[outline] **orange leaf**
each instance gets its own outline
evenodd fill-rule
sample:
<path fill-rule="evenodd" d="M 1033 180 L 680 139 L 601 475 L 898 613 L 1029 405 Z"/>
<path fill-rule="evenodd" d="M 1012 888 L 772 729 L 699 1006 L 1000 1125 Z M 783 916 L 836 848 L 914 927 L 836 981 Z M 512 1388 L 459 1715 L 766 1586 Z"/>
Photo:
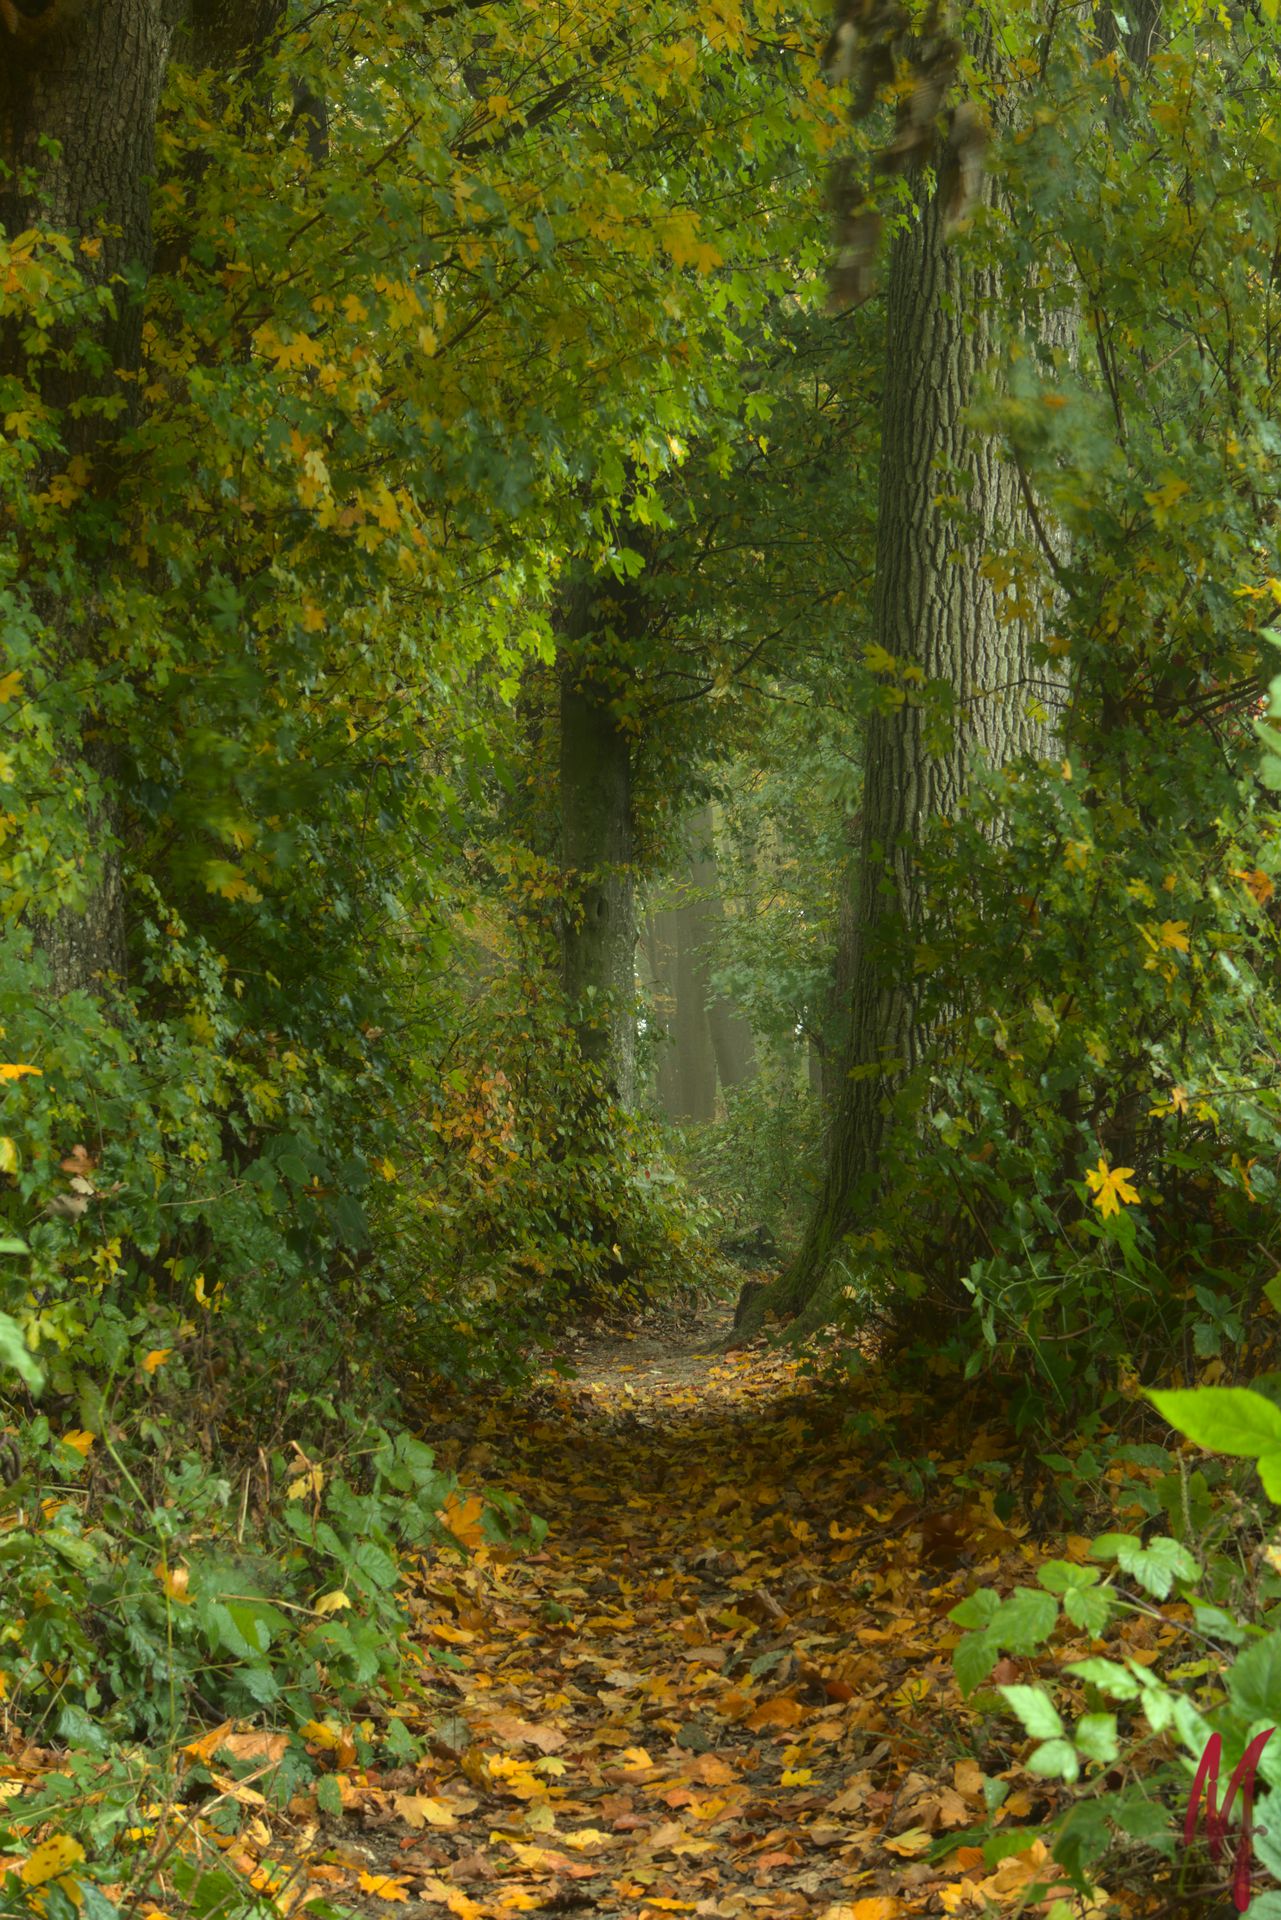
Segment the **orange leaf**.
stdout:
<path fill-rule="evenodd" d="M 759 1731 L 767 1727 L 787 1728 L 795 1725 L 804 1718 L 805 1710 L 792 1696 L 782 1695 L 763 1703 L 747 1716 L 745 1724 L 754 1731 Z"/>

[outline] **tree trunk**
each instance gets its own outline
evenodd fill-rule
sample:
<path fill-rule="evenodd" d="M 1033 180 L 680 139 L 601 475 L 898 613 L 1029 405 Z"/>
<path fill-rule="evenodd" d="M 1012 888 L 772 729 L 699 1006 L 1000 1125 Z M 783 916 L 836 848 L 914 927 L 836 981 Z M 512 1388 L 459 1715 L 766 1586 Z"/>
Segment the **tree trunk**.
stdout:
<path fill-rule="evenodd" d="M 695 892 L 689 901 L 691 936 L 699 952 L 698 976 L 703 994 L 718 1080 L 723 1091 L 748 1083 L 756 1074 L 755 1043 L 751 1025 L 731 1001 L 711 991 L 706 951 L 725 921 L 725 906 L 720 887 L 715 848 L 713 815 L 710 805 L 699 808 L 691 818 L 690 878 Z"/>
<path fill-rule="evenodd" d="M 157 114 L 172 32 L 162 0 L 122 0 L 90 7 L 75 17 L 63 0 L 33 18 L 21 16 L 15 35 L 0 27 L 0 223 L 10 238 L 32 229 L 87 243 L 72 256 L 88 282 L 112 289 L 93 321 L 75 325 L 79 353 L 30 357 L 16 322 L 0 331 L 0 374 L 16 380 L 59 414 L 63 456 L 46 459 L 43 480 L 76 455 L 86 462 L 90 488 L 101 497 L 112 487 L 111 445 L 136 417 L 142 318 L 136 287 L 145 282 L 152 259 L 150 204 Z M 100 617 L 88 587 L 85 567 L 79 592 L 62 592 L 30 570 L 33 604 L 47 632 L 45 675 L 82 688 L 83 737 L 63 740 L 55 777 L 84 791 L 75 860 L 81 878 L 80 895 L 33 921 L 33 933 L 49 964 L 53 991 L 58 995 L 124 974 L 124 903 L 112 746 L 94 723 L 93 666 Z M 114 417 L 84 403 L 109 398 L 125 410 Z M 88 339 L 101 352 L 84 354 Z"/>
<path fill-rule="evenodd" d="M 707 1011 L 706 982 L 699 942 L 701 929 L 695 905 L 686 894 L 674 911 L 677 935 L 676 956 L 676 1009 L 675 1028 L 676 1056 L 681 1118 L 706 1124 L 715 1118 L 716 1090 L 716 1063 Z"/>
<path fill-rule="evenodd" d="M 108 508 L 115 484 L 114 448 L 138 419 L 142 349 L 142 297 L 153 263 L 151 212 L 157 116 L 179 8 L 169 0 L 17 0 L 0 21 L 0 226 L 10 239 L 27 231 L 68 236 L 77 268 L 89 284 L 107 290 L 91 322 L 83 313 L 38 357 L 31 354 L 16 321 L 0 328 L 0 377 L 17 381 L 59 416 L 61 451 L 29 477 L 32 492 L 76 456 L 84 466 L 90 498 Z M 57 743 L 53 777 L 63 788 L 82 792 L 74 858 L 80 883 L 60 881 L 65 900 L 31 915 L 33 935 L 48 962 L 55 995 L 124 978 L 126 943 L 115 746 L 95 704 L 101 613 L 90 585 L 103 559 L 84 543 L 75 570 L 63 567 L 42 577 L 38 558 L 27 569 L 33 607 L 46 635 L 42 667 L 48 680 L 77 690 L 82 721 Z M 195 0 L 189 43 L 193 58 L 205 66 L 226 66 L 262 36 L 279 13 L 281 0 Z"/>
<path fill-rule="evenodd" d="M 928 1048 L 913 973 L 913 943 L 920 905 L 916 855 L 928 823 L 953 811 L 965 792 L 970 761 L 977 751 L 998 765 L 1016 755 L 1048 748 L 1053 726 L 1024 690 L 1038 672 L 1030 657 L 1038 626 L 1001 620 L 993 586 L 980 567 L 986 553 L 1027 526 L 1018 479 L 993 442 L 967 432 L 962 417 L 995 346 L 991 314 L 999 288 L 993 271 L 973 268 L 942 236 L 942 205 L 933 197 L 895 241 L 889 270 L 873 631 L 886 653 L 954 689 L 957 703 L 954 738 L 940 751 L 930 749 L 922 709 L 908 701 L 876 711 L 868 729 L 855 896 L 856 924 L 850 957 L 849 1034 L 838 1110 L 831 1128 L 826 1178 L 800 1254 L 778 1288 L 774 1304 L 798 1310 L 814 1299 L 837 1241 L 874 1204 L 883 1173 L 882 1153 L 893 1100 Z M 941 492 L 961 491 L 967 483 L 973 526 L 965 539 L 936 503 Z"/>
<path fill-rule="evenodd" d="M 676 972 L 677 931 L 674 912 L 669 909 L 651 909 L 645 916 L 644 948 L 647 960 L 652 998 L 652 1018 L 657 1033 L 655 1094 L 658 1107 L 666 1118 L 674 1120 L 681 1118 L 681 1094 L 675 1046 L 675 1034 L 677 983 Z"/>
<path fill-rule="evenodd" d="M 598 1067 L 612 1096 L 627 1106 L 635 1102 L 635 951 L 637 932 L 634 892 L 630 746 L 605 690 L 589 678 L 579 679 L 573 660 L 567 660 L 562 673 L 560 763 L 562 863 L 571 891 L 563 918 L 562 958 L 564 986 L 583 1057 Z M 570 628 L 589 618 L 581 588 L 570 616 Z"/>

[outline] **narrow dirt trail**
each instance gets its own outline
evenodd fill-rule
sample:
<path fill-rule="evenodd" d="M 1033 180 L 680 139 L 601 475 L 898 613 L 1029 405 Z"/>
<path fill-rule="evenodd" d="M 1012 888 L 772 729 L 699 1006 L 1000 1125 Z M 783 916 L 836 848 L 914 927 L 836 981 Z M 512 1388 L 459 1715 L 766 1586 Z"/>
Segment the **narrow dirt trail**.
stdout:
<path fill-rule="evenodd" d="M 344 1906 L 358 1877 L 363 1912 L 455 1914 L 470 1920 L 521 1912 L 630 1916 L 823 1916 L 823 1920 L 896 1920 L 896 1915 L 975 1914 L 1022 1899 L 1046 1858 L 1043 1846 L 990 1870 L 963 1831 L 983 1820 L 984 1777 L 1006 1776 L 1005 1820 L 1023 1826 L 1040 1814 L 1009 1749 L 981 1749 L 951 1677 L 949 1608 L 976 1583 L 1022 1575 L 1041 1552 L 997 1518 L 971 1471 L 996 1450 L 993 1436 L 936 1421 L 930 1436 L 941 1479 L 928 1505 L 914 1499 L 846 1428 L 850 1406 L 819 1393 L 786 1355 L 713 1352 L 716 1327 L 670 1345 L 646 1337 L 584 1343 L 575 1380 L 549 1384 L 483 1418 L 451 1447 L 463 1478 L 513 1487 L 549 1525 L 540 1551 L 515 1557 L 482 1548 L 466 1566 L 434 1565 L 414 1603 L 432 1712 L 431 1763 L 360 1782 L 340 1844 L 314 1868 Z"/>

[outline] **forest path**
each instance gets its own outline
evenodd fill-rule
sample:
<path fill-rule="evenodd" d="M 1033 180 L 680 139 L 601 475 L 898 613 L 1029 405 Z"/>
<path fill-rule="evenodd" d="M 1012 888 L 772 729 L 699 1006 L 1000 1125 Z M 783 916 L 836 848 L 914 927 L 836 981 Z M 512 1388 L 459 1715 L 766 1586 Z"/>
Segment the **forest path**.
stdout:
<path fill-rule="evenodd" d="M 329 1897 L 367 1913 L 454 1914 L 472 1920 L 522 1912 L 644 1919 L 670 1913 L 864 1920 L 984 1912 L 984 1898 L 1017 1905 L 1046 1856 L 1042 1845 L 989 1871 L 977 1847 L 947 1840 L 984 1818 L 975 1728 L 952 1681 L 950 1607 L 983 1579 L 1027 1577 L 1026 1559 L 1042 1555 L 994 1517 L 990 1497 L 951 1496 L 947 1481 L 995 1451 L 994 1436 L 911 1400 L 899 1406 L 939 1465 L 941 1488 L 926 1505 L 886 1475 L 883 1440 L 850 1436 L 851 1394 L 840 1401 L 801 1376 L 795 1356 L 764 1349 L 716 1353 L 724 1324 L 681 1335 L 582 1340 L 574 1379 L 551 1379 L 475 1418 L 475 1431 L 442 1445 L 466 1482 L 511 1487 L 549 1524 L 541 1549 L 521 1556 L 481 1547 L 467 1564 L 432 1564 L 413 1602 L 429 1698 L 433 1756 L 424 1765 L 351 1783 L 349 1816 L 315 1871 L 337 1882 Z M 989 1750 L 984 1765 L 1014 1782 L 1004 1815 L 1015 1826 L 1036 1812 L 1011 1752 Z"/>

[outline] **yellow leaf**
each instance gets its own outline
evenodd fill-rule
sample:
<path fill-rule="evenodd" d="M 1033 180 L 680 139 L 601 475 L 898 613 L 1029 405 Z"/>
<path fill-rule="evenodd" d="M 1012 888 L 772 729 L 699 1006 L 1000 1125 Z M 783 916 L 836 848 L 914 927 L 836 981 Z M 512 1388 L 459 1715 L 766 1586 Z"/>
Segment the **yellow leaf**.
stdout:
<path fill-rule="evenodd" d="M 933 1837 L 929 1830 L 923 1827 L 915 1827 L 883 1842 L 886 1850 L 908 1857 L 922 1853 L 930 1847 Z"/>
<path fill-rule="evenodd" d="M 141 1362 L 142 1369 L 149 1374 L 153 1374 L 168 1361 L 172 1352 L 171 1347 L 162 1349 L 154 1349 L 148 1352 Z"/>
<path fill-rule="evenodd" d="M 425 1825 L 437 1828 L 450 1828 L 456 1824 L 454 1813 L 446 1801 L 431 1796 L 419 1794 L 397 1794 L 394 1801 L 395 1809 L 411 1828 L 420 1828 Z"/>
<path fill-rule="evenodd" d="M 303 1724 L 300 1730 L 303 1739 L 307 1743 L 329 1749 L 339 1749 L 344 1743 L 344 1737 L 342 1733 L 326 1724 L 313 1720 Z"/>
<path fill-rule="evenodd" d="M 80 1453 L 83 1458 L 87 1455 L 94 1442 L 96 1437 L 94 1433 L 87 1430 L 71 1430 L 62 1436 L 62 1443 Z"/>
<path fill-rule="evenodd" d="M 18 1170 L 19 1158 L 15 1142 L 9 1136 L 2 1136 L 0 1140 L 0 1172 L 13 1173 Z"/>
<path fill-rule="evenodd" d="M 28 1886 L 39 1886 L 62 1875 L 71 1867 L 84 1861 L 86 1857 L 83 1847 L 70 1836 L 56 1835 L 40 1843 L 29 1856 L 20 1871 L 19 1878 Z"/>
<path fill-rule="evenodd" d="M 1093 1203 L 1105 1218 L 1120 1211 L 1121 1202 L 1128 1205 L 1139 1204 L 1140 1195 L 1129 1182 L 1129 1178 L 1136 1170 L 1129 1167 L 1109 1168 L 1106 1158 L 1101 1155 L 1096 1169 L 1087 1169 L 1086 1180 L 1094 1195 Z"/>
<path fill-rule="evenodd" d="M 186 1565 L 180 1564 L 171 1568 L 161 1561 L 155 1565 L 153 1570 L 156 1577 L 160 1582 L 166 1594 L 180 1605 L 190 1605 L 190 1597 L 188 1592 L 189 1576 L 189 1569 Z"/>
<path fill-rule="evenodd" d="M 781 1784 L 786 1787 L 810 1784 L 814 1777 L 812 1770 L 807 1768 L 800 1769 L 788 1769 L 783 1772 L 781 1778 Z"/>
<path fill-rule="evenodd" d="M 15 698 L 20 691 L 23 676 L 21 670 L 14 670 L 0 677 L 0 704 L 6 704 Z"/>
<path fill-rule="evenodd" d="M 230 1732 L 232 1723 L 227 1721 L 186 1746 L 184 1751 L 198 1760 L 208 1761 L 218 1749 L 224 1736 Z"/>
<path fill-rule="evenodd" d="M 407 1876 L 388 1876 L 361 1872 L 358 1877 L 358 1883 L 362 1891 L 384 1900 L 395 1902 L 407 1902 L 409 1897 L 406 1889 L 409 1883 Z"/>
<path fill-rule="evenodd" d="M 389 1158 L 385 1158 L 377 1164 L 377 1169 L 384 1180 L 388 1182 L 395 1181 L 398 1176 L 396 1167 Z"/>
<path fill-rule="evenodd" d="M 42 1071 L 29 1064 L 8 1063 L 0 1063 L 0 1082 L 15 1081 L 25 1076 L 31 1076 L 42 1077 Z"/>
<path fill-rule="evenodd" d="M 307 1472 L 287 1484 L 287 1500 L 293 1501 L 312 1495 L 319 1495 L 325 1484 L 324 1469 L 317 1465 L 309 1468 Z"/>
<path fill-rule="evenodd" d="M 1189 483 L 1175 476 L 1168 476 L 1157 490 L 1145 492 L 1144 498 L 1146 502 L 1158 510 L 1156 515 L 1159 525 L 1163 510 L 1168 510 L 1190 491 Z"/>
<path fill-rule="evenodd" d="M 315 1603 L 314 1612 L 319 1615 L 326 1616 L 351 1607 L 352 1602 L 343 1590 L 334 1590 L 320 1597 Z"/>
<path fill-rule="evenodd" d="M 1166 920 L 1161 925 L 1159 931 L 1160 942 L 1164 946 L 1182 952 L 1189 952 L 1189 942 L 1187 934 L 1188 922 Z"/>

